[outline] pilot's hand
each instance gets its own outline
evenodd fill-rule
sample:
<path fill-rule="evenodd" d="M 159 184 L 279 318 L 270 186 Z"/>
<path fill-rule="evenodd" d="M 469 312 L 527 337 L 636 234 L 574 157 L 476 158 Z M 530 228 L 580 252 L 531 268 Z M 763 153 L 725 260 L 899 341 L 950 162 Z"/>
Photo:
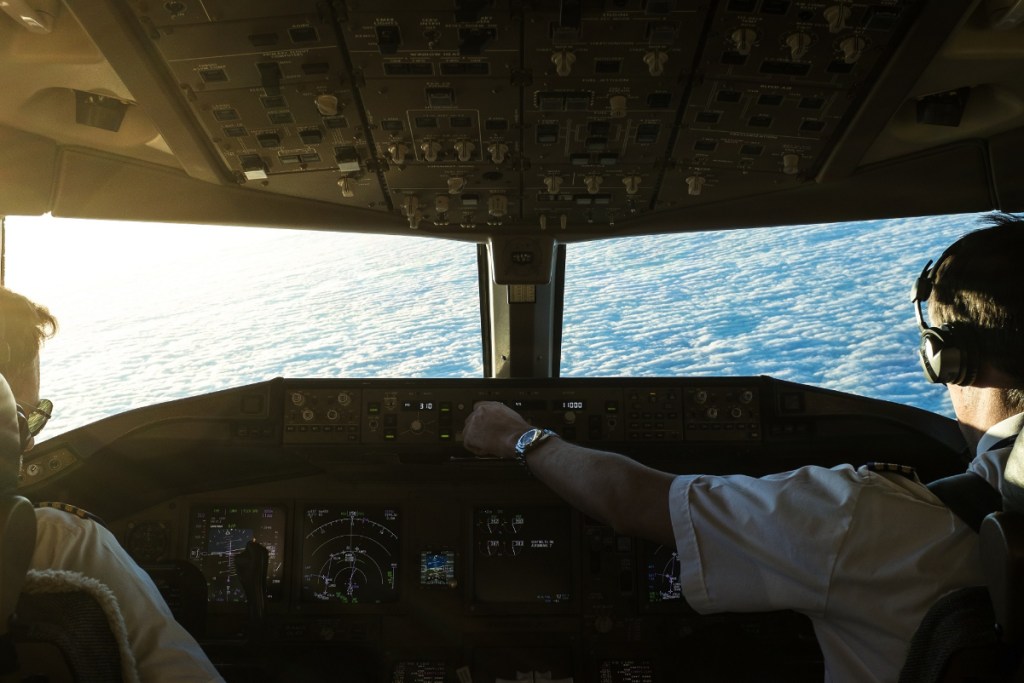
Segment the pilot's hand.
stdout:
<path fill-rule="evenodd" d="M 496 402 L 480 402 L 475 405 L 473 411 L 466 419 L 463 435 L 463 442 L 466 449 L 478 455 L 489 455 L 505 458 L 513 458 L 515 445 L 519 437 L 532 427 L 518 413 L 503 404 Z"/>

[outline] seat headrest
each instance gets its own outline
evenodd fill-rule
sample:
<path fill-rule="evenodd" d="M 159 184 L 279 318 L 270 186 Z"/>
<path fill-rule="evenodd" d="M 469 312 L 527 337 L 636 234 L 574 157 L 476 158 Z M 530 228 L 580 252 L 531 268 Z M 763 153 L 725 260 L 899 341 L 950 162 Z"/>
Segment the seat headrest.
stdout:
<path fill-rule="evenodd" d="M 22 448 L 16 400 L 6 379 L 0 374 L 0 492 L 13 491 L 17 485 Z"/>
<path fill-rule="evenodd" d="M 1024 513 L 1024 430 L 1017 437 L 1014 443 L 1005 468 L 1004 479 L 1001 492 L 1003 499 L 1003 510 L 1020 513 Z"/>

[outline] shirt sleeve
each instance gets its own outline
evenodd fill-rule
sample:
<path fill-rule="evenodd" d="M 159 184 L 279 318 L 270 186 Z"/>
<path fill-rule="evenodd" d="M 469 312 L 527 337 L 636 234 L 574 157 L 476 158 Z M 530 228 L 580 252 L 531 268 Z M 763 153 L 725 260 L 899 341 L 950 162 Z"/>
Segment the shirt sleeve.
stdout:
<path fill-rule="evenodd" d="M 128 638 L 137 661 L 140 678 L 143 682 L 150 681 L 198 682 L 223 680 L 198 644 L 176 620 L 149 575 L 137 565 L 108 530 L 95 523 L 58 510 L 37 509 L 37 541 L 31 567 L 35 569 L 61 569 L 75 571 L 104 583 L 116 596 L 126 623 Z"/>
<path fill-rule="evenodd" d="M 680 564 L 680 579 L 684 597 L 697 612 L 708 613 L 728 611 L 742 612 L 792 609 L 813 616 L 823 614 L 827 606 L 830 579 L 849 527 L 859 497 L 858 473 L 850 466 L 832 468 L 808 467 L 781 474 L 758 478 L 741 475 L 720 476 L 686 475 L 675 478 L 670 490 L 669 501 Z"/>

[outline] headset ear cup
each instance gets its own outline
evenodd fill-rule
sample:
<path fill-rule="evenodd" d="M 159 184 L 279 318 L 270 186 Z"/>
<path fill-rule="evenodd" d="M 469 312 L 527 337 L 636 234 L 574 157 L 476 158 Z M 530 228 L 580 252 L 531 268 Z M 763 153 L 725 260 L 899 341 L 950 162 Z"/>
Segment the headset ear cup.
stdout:
<path fill-rule="evenodd" d="M 967 329 L 950 325 L 944 325 L 939 328 L 931 327 L 921 332 L 920 357 L 922 367 L 929 382 L 936 383 L 960 385 L 971 385 L 976 377 L 977 370 L 971 335 Z"/>
<path fill-rule="evenodd" d="M 23 453 L 28 444 L 31 437 L 28 424 L 28 420 L 26 415 L 19 405 L 16 410 L 21 449 Z"/>

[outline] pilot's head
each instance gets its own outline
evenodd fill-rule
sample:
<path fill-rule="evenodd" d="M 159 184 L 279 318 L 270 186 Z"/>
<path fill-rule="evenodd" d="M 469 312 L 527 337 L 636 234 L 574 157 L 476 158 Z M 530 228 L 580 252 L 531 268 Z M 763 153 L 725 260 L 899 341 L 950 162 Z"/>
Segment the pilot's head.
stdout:
<path fill-rule="evenodd" d="M 44 340 L 52 336 L 57 331 L 57 322 L 47 309 L 8 289 L 0 287 L 0 373 L 5 379 L 24 417 L 30 416 L 39 406 L 39 352 Z M 0 481 L 9 480 L 12 474 L 15 479 L 20 468 L 20 458 L 7 457 L 0 460 Z M 29 438 L 22 444 L 26 449 L 31 447 L 33 439 Z"/>
<path fill-rule="evenodd" d="M 928 301 L 928 313 L 933 329 L 947 326 L 953 333 L 952 342 L 964 357 L 964 364 L 971 368 L 966 380 L 948 383 L 1005 388 L 1008 401 L 1017 410 L 1024 410 L 1024 272 L 1024 218 L 1005 214 L 997 214 L 987 219 L 987 226 L 966 235 L 950 246 L 937 263 L 932 274 L 932 289 Z"/>

